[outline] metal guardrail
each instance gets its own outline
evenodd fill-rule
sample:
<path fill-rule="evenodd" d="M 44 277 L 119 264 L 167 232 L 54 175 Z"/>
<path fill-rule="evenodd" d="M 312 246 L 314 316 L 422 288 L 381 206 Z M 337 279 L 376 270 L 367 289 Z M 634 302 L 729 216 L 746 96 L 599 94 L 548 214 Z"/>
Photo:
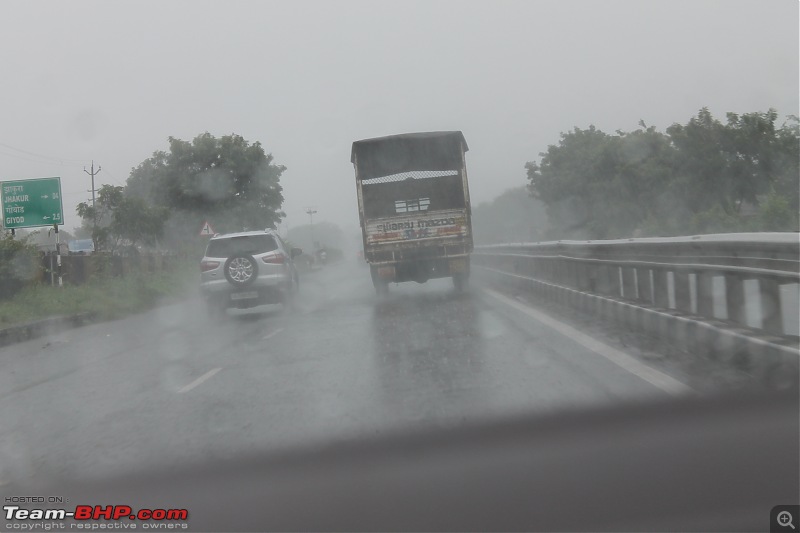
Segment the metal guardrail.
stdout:
<path fill-rule="evenodd" d="M 634 239 L 610 241 L 564 241 L 477 246 L 473 255 L 473 265 L 523 278 L 541 281 L 566 288 L 709 319 L 725 321 L 735 326 L 760 330 L 775 336 L 796 338 L 798 334 L 798 295 L 800 279 L 800 236 L 796 233 L 751 233 L 695 236 L 657 239 Z"/>

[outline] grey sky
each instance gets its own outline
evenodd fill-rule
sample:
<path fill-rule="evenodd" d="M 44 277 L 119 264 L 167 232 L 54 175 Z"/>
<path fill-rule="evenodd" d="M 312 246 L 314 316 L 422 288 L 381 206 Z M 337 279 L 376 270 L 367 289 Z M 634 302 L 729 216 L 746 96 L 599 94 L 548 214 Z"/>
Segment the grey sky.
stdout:
<path fill-rule="evenodd" d="M 123 184 L 132 167 L 167 145 L 168 135 L 188 140 L 205 131 L 218 136 L 234 132 L 262 144 L 286 170 L 282 178 L 289 227 L 308 222 L 302 208 L 313 204 L 319 212 L 315 219 L 339 223 L 348 234 L 357 233 L 357 211 L 349 144 L 356 139 L 414 131 L 462 129 L 469 144 L 468 163 L 473 203 L 490 200 L 509 188 L 525 184 L 524 162 L 534 159 L 564 131 L 593 124 L 606 132 L 635 129 L 640 119 L 663 130 L 673 122 L 685 122 L 705 105 L 721 120 L 727 110 L 741 113 L 776 108 L 781 116 L 798 113 L 798 4 L 795 0 L 717 1 L 618 1 L 342 2 L 8 2 L 0 2 L 0 180 L 61 175 L 68 231 L 80 224 L 73 207 L 90 197 L 89 177 L 81 169 L 93 159 L 103 167 L 98 183 Z M 62 163 L 41 157 L 65 158 Z"/>

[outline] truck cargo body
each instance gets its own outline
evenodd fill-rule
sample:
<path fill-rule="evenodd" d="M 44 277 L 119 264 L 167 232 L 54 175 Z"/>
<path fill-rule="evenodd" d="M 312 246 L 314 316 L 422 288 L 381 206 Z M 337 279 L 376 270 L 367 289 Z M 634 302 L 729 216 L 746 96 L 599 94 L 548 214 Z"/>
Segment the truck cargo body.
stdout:
<path fill-rule="evenodd" d="M 433 278 L 452 277 L 457 288 L 463 288 L 469 275 L 469 255 L 473 249 L 469 192 L 465 161 L 466 143 L 461 132 L 433 132 L 397 135 L 354 142 L 351 160 L 355 166 L 358 201 L 365 259 L 370 265 L 373 282 L 378 293 L 384 292 L 389 282 L 415 281 L 421 283 Z"/>

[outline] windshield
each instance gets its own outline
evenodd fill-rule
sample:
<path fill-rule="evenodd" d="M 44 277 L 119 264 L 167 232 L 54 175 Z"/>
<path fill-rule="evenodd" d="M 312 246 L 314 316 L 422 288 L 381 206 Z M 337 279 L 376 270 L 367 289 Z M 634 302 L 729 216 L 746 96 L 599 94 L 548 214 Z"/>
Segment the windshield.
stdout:
<path fill-rule="evenodd" d="M 681 415 L 655 439 L 631 436 L 630 449 L 593 435 L 613 435 L 616 412 L 639 412 L 634 431 L 648 431 L 684 402 L 756 397 L 800 388 L 800 5 L 785 0 L 515 0 L 184 2 L 0 1 L 0 414 L 0 497 L 65 497 L 70 502 L 6 501 L 29 509 L 82 504 L 76 493 L 48 489 L 104 482 L 149 494 L 132 480 L 172 473 L 198 491 L 217 489 L 204 470 L 287 456 L 286 477 L 317 465 L 315 451 L 397 444 L 421 432 L 447 439 L 467 434 L 474 449 L 396 457 L 391 475 L 353 466 L 367 494 L 384 494 L 386 478 L 430 489 L 430 522 L 365 522 L 361 529 L 464 530 L 464 524 L 435 520 L 443 505 L 493 493 L 517 510 L 539 499 L 449 474 L 474 472 L 458 461 L 540 483 L 549 488 L 519 448 L 508 456 L 529 466 L 505 464 L 502 453 L 483 465 L 481 434 L 510 437 L 495 424 L 522 419 L 530 437 L 579 419 L 582 431 L 558 433 L 553 453 L 530 452 L 568 485 L 557 501 L 576 502 L 575 516 L 644 494 L 654 503 L 629 516 L 663 517 L 667 498 L 727 493 L 701 483 L 752 488 L 753 496 L 729 504 L 768 517 L 772 506 L 797 503 L 797 491 L 775 496 L 767 487 L 800 486 L 800 463 L 791 458 L 780 473 L 747 463 L 707 471 L 708 459 L 752 456 L 690 450 L 716 440 L 698 431 L 719 426 Z M 305 482 L 296 479 L 296 497 L 276 497 L 251 466 L 240 485 L 287 512 L 303 501 Z M 719 429 L 720 443 L 753 445 L 744 422 Z M 508 526 L 505 530 L 593 530 L 566 519 L 562 522 Z M 326 523 L 275 523 L 268 530 L 327 530 Z M 0 530 L 22 530 L 20 515 L 3 509 Z M 321 482 L 335 511 L 350 492 Z M 637 482 L 624 486 L 595 472 L 613 467 Z M 681 530 L 680 520 L 662 527 L 643 519 L 629 530 Z M 644 473 L 654 463 L 675 474 L 670 484 Z M 718 420 L 759 419 L 744 407 L 737 413 L 715 412 Z M 667 406 L 650 426 L 643 411 L 656 404 Z M 400 496 L 373 509 L 406 509 Z M 443 482 L 403 475 L 399 464 Z M 784 457 L 768 445 L 752 458 Z M 627 529 L 611 519 L 596 530 Z M 492 522 L 475 522 L 471 530 L 494 530 Z M 604 462 L 602 450 L 629 456 Z M 639 456 L 664 445 L 663 457 Z M 142 525 L 143 519 L 107 522 Z"/>

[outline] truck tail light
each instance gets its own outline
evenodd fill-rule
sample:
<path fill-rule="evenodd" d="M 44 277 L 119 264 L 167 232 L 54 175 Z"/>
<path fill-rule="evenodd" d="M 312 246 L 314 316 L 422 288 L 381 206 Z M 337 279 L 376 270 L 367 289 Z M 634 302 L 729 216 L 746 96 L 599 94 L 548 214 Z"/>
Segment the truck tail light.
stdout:
<path fill-rule="evenodd" d="M 394 280 L 396 276 L 395 266 L 383 266 L 377 268 L 377 272 L 378 276 L 382 279 Z"/>

